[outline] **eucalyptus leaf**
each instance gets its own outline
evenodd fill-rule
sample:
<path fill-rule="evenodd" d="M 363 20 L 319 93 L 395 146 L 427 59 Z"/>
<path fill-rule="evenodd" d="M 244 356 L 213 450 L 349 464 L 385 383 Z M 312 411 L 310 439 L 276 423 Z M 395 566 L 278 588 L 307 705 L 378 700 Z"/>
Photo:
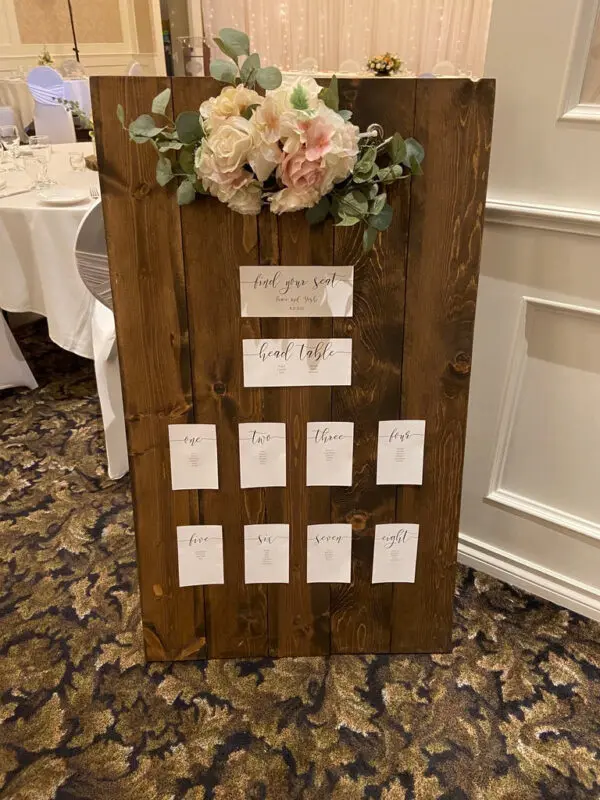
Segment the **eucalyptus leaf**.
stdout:
<path fill-rule="evenodd" d="M 171 88 L 166 88 L 156 96 L 154 98 L 152 102 L 152 113 L 162 115 L 164 115 L 169 103 L 171 95 Z"/>
<path fill-rule="evenodd" d="M 365 228 L 362 241 L 363 247 L 363 252 L 369 252 L 372 248 L 377 238 L 378 234 L 378 230 L 373 227 L 369 226 Z"/>
<path fill-rule="evenodd" d="M 325 196 L 321 198 L 317 204 L 307 209 L 305 213 L 305 216 L 310 225 L 313 225 L 322 222 L 328 216 L 331 206 L 329 199 Z"/>
<path fill-rule="evenodd" d="M 346 122 L 350 120 L 352 116 L 353 112 L 351 110 L 347 109 L 342 109 L 338 110 L 338 112 L 339 116 Z"/>
<path fill-rule="evenodd" d="M 158 144 L 158 151 L 162 153 L 171 150 L 175 150 L 175 151 L 180 149 L 184 146 L 182 142 L 174 141 L 163 141 Z"/>
<path fill-rule="evenodd" d="M 320 90 L 319 97 L 328 107 L 337 112 L 339 112 L 339 97 L 337 76 L 333 75 L 330 82 L 329 86 Z"/>
<path fill-rule="evenodd" d="M 390 165 L 392 166 L 380 168 L 377 174 L 377 176 L 380 181 L 384 183 L 390 183 L 396 181 L 404 176 L 404 171 L 401 165 Z"/>
<path fill-rule="evenodd" d="M 190 175 L 195 175 L 194 168 L 194 153 L 191 149 L 187 149 L 187 148 L 180 151 L 178 155 L 178 163 L 182 171 Z"/>
<path fill-rule="evenodd" d="M 391 224 L 393 213 L 392 207 L 387 203 L 378 214 L 369 216 L 369 225 L 380 231 L 386 230 Z"/>
<path fill-rule="evenodd" d="M 282 76 L 280 70 L 276 67 L 265 67 L 257 70 L 256 75 L 256 80 L 261 87 L 266 90 L 270 90 L 278 88 L 281 84 L 282 80 Z"/>
<path fill-rule="evenodd" d="M 178 186 L 177 193 L 177 201 L 179 205 L 184 205 L 192 203 L 194 201 L 196 192 L 193 181 L 186 179 Z"/>
<path fill-rule="evenodd" d="M 346 227 L 353 226 L 361 222 L 361 219 L 357 217 L 340 213 L 338 221 L 334 224 L 339 227 Z"/>
<path fill-rule="evenodd" d="M 363 172 L 368 172 L 374 163 L 376 158 L 377 152 L 375 147 L 367 147 L 363 152 L 360 158 L 357 162 L 355 166 L 354 171 Z"/>
<path fill-rule="evenodd" d="M 255 74 L 260 68 L 260 57 L 258 53 L 253 53 L 246 58 L 240 70 L 240 78 L 244 84 L 253 83 L 255 82 Z"/>
<path fill-rule="evenodd" d="M 241 116 L 248 120 L 251 118 L 255 110 L 258 106 L 258 104 L 253 104 L 249 106 L 247 106 L 245 110 L 241 112 Z"/>
<path fill-rule="evenodd" d="M 124 122 L 125 124 L 125 116 L 123 107 L 120 103 L 117 106 L 117 112 L 116 110 L 117 117 L 122 126 L 125 127 Z"/>
<path fill-rule="evenodd" d="M 203 131 L 198 112 L 183 112 L 178 115 L 175 123 L 178 136 L 181 142 L 185 144 L 192 144 L 201 140 L 203 136 Z"/>
<path fill-rule="evenodd" d="M 227 47 L 227 54 L 234 53 L 234 58 L 244 55 L 248 55 L 250 43 L 247 34 L 232 28 L 224 28 L 218 31 L 218 40 L 216 37 L 215 41 L 222 50 L 220 42 Z"/>
<path fill-rule="evenodd" d="M 371 214 L 376 215 L 380 213 L 384 208 L 386 204 L 386 193 L 384 192 L 375 197 L 371 204 L 369 210 Z"/>
<path fill-rule="evenodd" d="M 163 131 L 165 127 L 157 127 L 152 116 L 148 114 L 142 114 L 135 120 L 130 123 L 129 128 L 130 135 L 140 137 L 151 138 L 157 135 Z"/>
<path fill-rule="evenodd" d="M 393 164 L 400 164 L 406 156 L 407 151 L 406 142 L 400 134 L 395 132 L 387 145 L 387 150 Z"/>
<path fill-rule="evenodd" d="M 173 178 L 171 161 L 166 156 L 159 156 L 156 167 L 156 178 L 157 182 L 160 186 L 164 186 Z"/>
<path fill-rule="evenodd" d="M 368 195 L 370 200 L 372 200 L 378 195 L 379 191 L 379 186 L 377 183 L 373 183 L 369 188 L 369 190 Z"/>
<path fill-rule="evenodd" d="M 340 198 L 338 211 L 341 216 L 349 215 L 358 219 L 361 218 L 368 213 L 368 201 L 364 194 L 356 189 L 351 191 Z"/>
<path fill-rule="evenodd" d="M 218 37 L 214 37 L 213 41 L 219 48 L 222 52 L 230 58 L 237 64 L 238 60 L 238 55 L 232 50 L 228 46 L 222 39 Z"/>
<path fill-rule="evenodd" d="M 420 162 L 412 155 L 409 160 L 409 166 L 411 171 L 413 175 L 422 175 L 423 171 Z"/>
<path fill-rule="evenodd" d="M 411 137 L 406 139 L 405 143 L 406 147 L 406 153 L 403 161 L 408 167 L 410 164 L 411 158 L 414 158 L 419 165 L 422 162 L 425 154 L 423 146 L 416 140 Z"/>
<path fill-rule="evenodd" d="M 235 65 L 227 61 L 219 59 L 210 62 L 210 75 L 217 80 L 225 83 L 234 84 L 237 74 L 237 69 Z"/>

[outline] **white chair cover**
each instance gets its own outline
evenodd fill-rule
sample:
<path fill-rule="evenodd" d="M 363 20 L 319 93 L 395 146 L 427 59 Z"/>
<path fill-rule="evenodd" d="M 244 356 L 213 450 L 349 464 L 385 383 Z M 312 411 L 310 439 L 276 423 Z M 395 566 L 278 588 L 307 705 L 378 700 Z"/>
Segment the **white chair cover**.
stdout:
<path fill-rule="evenodd" d="M 0 125 L 17 125 L 17 121 L 15 112 L 12 107 L 4 106 L 0 106 Z"/>
<path fill-rule="evenodd" d="M 0 389 L 24 386 L 34 390 L 38 385 L 17 344 L 3 315 L 0 312 Z"/>
<path fill-rule="evenodd" d="M 101 202 L 97 202 L 88 212 L 79 226 L 75 248 L 75 257 L 81 279 L 96 299 L 92 315 L 92 332 L 95 370 L 105 435 L 109 476 L 114 479 L 122 477 L 128 470 L 128 461 L 124 414 L 116 340 L 115 326 L 110 288 L 105 236 Z"/>
<path fill-rule="evenodd" d="M 127 74 L 129 76 L 143 76 L 143 68 L 139 62 L 135 61 L 130 64 Z"/>
<path fill-rule="evenodd" d="M 34 112 L 34 124 L 37 135 L 48 135 L 52 144 L 69 143 L 74 143 L 76 138 L 72 114 L 58 102 L 65 97 L 64 82 L 61 75 L 54 69 L 47 67 L 35 67 L 28 73 L 27 82 L 31 94 L 35 101 Z"/>
<path fill-rule="evenodd" d="M 58 71 L 49 67 L 39 66 L 30 70 L 27 76 L 27 82 L 30 92 L 37 103 L 44 105 L 57 105 L 57 99 L 64 99 L 64 82 L 62 77 Z"/>

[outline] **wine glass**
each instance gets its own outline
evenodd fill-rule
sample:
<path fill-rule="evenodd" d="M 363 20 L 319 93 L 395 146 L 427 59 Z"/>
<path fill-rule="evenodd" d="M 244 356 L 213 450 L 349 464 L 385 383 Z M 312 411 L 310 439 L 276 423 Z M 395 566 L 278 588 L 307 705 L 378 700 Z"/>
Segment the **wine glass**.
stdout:
<path fill-rule="evenodd" d="M 5 167 L 7 170 L 16 169 L 16 157 L 17 159 L 20 140 L 19 131 L 15 125 L 0 125 L 0 143 L 9 155 L 9 160 Z"/>
<path fill-rule="evenodd" d="M 42 187 L 51 185 L 57 183 L 48 176 L 48 167 L 51 156 L 51 146 L 49 137 L 46 135 L 29 136 L 29 144 L 32 156 L 37 160 L 40 166 L 39 171 L 37 185 Z"/>

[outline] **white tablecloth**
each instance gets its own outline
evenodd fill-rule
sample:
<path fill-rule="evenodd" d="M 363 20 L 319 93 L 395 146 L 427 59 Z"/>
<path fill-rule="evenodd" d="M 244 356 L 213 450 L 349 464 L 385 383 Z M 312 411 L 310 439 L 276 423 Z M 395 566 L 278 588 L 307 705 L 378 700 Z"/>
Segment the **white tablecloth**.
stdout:
<path fill-rule="evenodd" d="M 0 79 L 0 106 L 8 106 L 14 108 L 17 123 L 22 141 L 26 140 L 24 131 L 27 126 L 32 122 L 34 113 L 34 102 L 27 85 L 23 79 Z"/>
<path fill-rule="evenodd" d="M 0 199 L 0 308 L 15 312 L 34 312 L 47 317 L 50 337 L 57 344 L 67 350 L 88 358 L 93 358 L 91 319 L 94 300 L 82 282 L 77 271 L 73 252 L 78 226 L 89 207 L 89 203 L 63 207 L 50 207 L 39 204 L 35 191 Z M 88 189 L 99 185 L 98 174 L 90 171 L 75 172 L 70 169 L 67 154 L 78 149 L 88 156 L 92 151 L 92 143 L 55 145 L 48 173 L 62 185 Z M 1 173 L 9 181 L 9 186 L 26 182 L 26 173 Z"/>

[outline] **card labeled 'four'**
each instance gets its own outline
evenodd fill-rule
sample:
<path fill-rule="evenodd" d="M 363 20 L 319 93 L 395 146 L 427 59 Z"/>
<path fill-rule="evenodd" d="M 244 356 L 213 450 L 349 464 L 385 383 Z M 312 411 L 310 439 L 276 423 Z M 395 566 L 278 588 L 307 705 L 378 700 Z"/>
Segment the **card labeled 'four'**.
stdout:
<path fill-rule="evenodd" d="M 391 484 L 420 485 L 423 481 L 423 464 L 424 454 L 425 420 L 391 420 L 379 422 L 377 457 L 377 485 L 384 485 Z"/>
<path fill-rule="evenodd" d="M 412 524 L 396 523 L 376 525 L 373 560 L 372 583 L 414 583 L 418 545 L 419 524 Z"/>
<path fill-rule="evenodd" d="M 218 471 L 216 426 L 212 424 L 173 424 L 168 426 L 172 486 L 172 490 L 193 489 L 218 489 Z"/>
<path fill-rule="evenodd" d="M 307 531 L 307 583 L 351 583 L 352 524 L 320 524 L 318 525 L 309 525 Z"/>
<path fill-rule="evenodd" d="M 180 587 L 200 585 L 224 584 L 223 547 L 222 525 L 190 525 L 177 527 L 178 566 Z"/>
<path fill-rule="evenodd" d="M 286 423 L 239 423 L 239 447 L 241 488 L 266 487 L 281 487 L 286 485 Z"/>
<path fill-rule="evenodd" d="M 353 441 L 354 422 L 308 422 L 307 427 L 307 486 L 352 486 Z"/>
<path fill-rule="evenodd" d="M 289 524 L 265 524 L 263 525 L 244 525 L 245 561 L 245 580 L 246 584 L 261 583 L 289 583 Z"/>

